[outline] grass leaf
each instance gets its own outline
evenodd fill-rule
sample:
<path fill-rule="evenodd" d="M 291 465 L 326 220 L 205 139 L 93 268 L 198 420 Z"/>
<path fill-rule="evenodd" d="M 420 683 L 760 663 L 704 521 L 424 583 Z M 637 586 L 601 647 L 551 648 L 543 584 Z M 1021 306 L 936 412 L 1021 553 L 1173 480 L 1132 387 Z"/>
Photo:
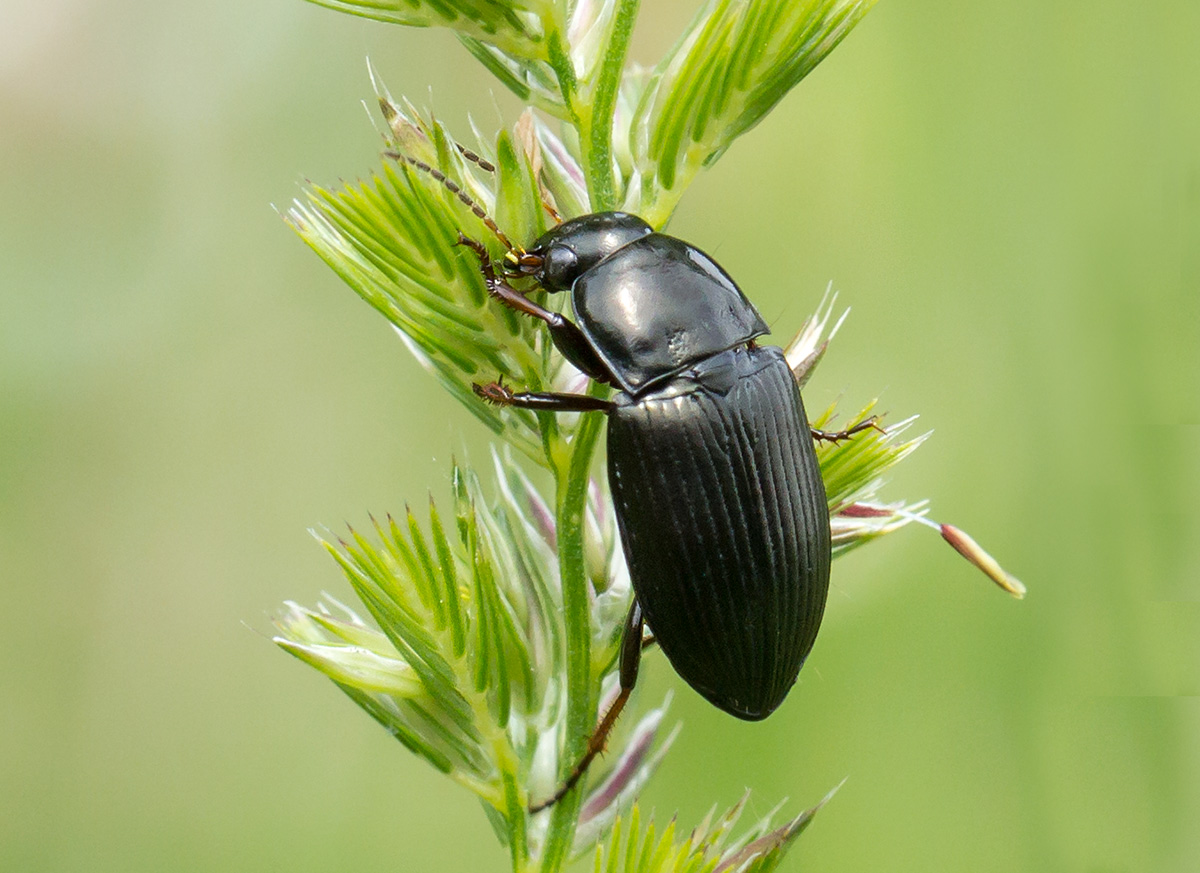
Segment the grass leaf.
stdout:
<path fill-rule="evenodd" d="M 641 182 L 627 191 L 625 206 L 659 227 L 666 222 L 685 188 L 701 168 L 711 165 L 740 136 L 755 125 L 842 40 L 874 4 L 869 0 L 707 0 L 672 51 L 657 65 L 628 129 L 617 134 L 629 136 L 636 175 Z"/>

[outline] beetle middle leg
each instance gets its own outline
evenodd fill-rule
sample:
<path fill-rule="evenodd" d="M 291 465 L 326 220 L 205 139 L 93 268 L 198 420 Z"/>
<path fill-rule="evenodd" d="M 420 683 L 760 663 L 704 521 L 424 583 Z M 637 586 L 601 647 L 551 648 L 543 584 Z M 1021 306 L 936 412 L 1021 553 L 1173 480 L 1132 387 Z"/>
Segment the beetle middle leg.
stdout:
<path fill-rule="evenodd" d="M 475 394 L 485 401 L 498 406 L 512 406 L 526 409 L 557 412 L 586 412 L 595 411 L 608 412 L 612 410 L 614 404 L 608 400 L 581 394 L 545 392 L 514 392 L 500 382 L 485 383 L 474 383 L 472 387 Z"/>
<path fill-rule="evenodd" d="M 486 249 L 479 241 L 467 237 L 460 232 L 458 243 L 472 250 L 477 256 L 488 293 L 510 309 L 540 320 L 548 325 L 553 343 L 573 365 L 592 379 L 608 383 L 613 381 L 607 367 L 599 358 L 578 327 L 563 315 L 543 307 L 510 285 L 497 274 Z"/>
<path fill-rule="evenodd" d="M 873 415 L 844 430 L 833 432 L 825 431 L 810 427 L 813 440 L 837 443 L 867 429 L 873 429 L 886 436 L 887 432 L 878 424 L 878 417 Z"/>
<path fill-rule="evenodd" d="M 588 740 L 587 749 L 568 777 L 555 793 L 546 800 L 530 806 L 529 811 L 533 814 L 548 808 L 563 798 L 574 788 L 596 756 L 602 752 L 605 747 L 608 736 L 627 702 L 636 683 L 643 644 L 643 633 L 644 619 L 640 605 L 635 598 L 631 606 L 624 629 L 619 660 L 619 693 Z"/>

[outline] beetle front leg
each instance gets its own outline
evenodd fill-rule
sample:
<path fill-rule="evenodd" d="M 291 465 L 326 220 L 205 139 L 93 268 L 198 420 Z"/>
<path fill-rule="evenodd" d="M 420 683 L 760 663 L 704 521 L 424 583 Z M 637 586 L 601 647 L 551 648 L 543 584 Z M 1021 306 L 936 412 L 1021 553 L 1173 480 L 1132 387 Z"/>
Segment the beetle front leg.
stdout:
<path fill-rule="evenodd" d="M 604 750 L 607 738 L 628 700 L 636 683 L 642 650 L 644 619 L 640 605 L 635 597 L 625 624 L 619 659 L 619 693 L 604 715 L 596 729 L 589 738 L 586 751 L 563 784 L 549 799 L 529 807 L 530 813 L 536 813 L 548 808 L 563 798 L 574 788 L 596 756 Z"/>
<path fill-rule="evenodd" d="M 598 357 L 578 326 L 560 313 L 544 308 L 510 285 L 496 273 L 486 249 L 480 242 L 467 237 L 460 232 L 458 244 L 471 249 L 477 256 L 488 293 L 510 309 L 540 320 L 547 324 L 555 347 L 579 370 L 593 379 L 611 384 L 615 381 L 606 366 Z"/>
<path fill-rule="evenodd" d="M 836 443 L 867 429 L 874 429 L 886 436 L 887 432 L 878 424 L 878 417 L 873 415 L 846 429 L 835 432 L 829 432 L 810 427 L 810 431 L 813 439 L 819 441 L 824 441 Z"/>

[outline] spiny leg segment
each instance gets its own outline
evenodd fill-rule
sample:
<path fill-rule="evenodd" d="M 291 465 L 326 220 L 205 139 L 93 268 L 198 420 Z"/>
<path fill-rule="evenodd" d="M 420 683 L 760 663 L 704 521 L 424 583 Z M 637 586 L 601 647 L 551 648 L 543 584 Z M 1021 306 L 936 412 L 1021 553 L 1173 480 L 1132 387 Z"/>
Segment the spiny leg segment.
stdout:
<path fill-rule="evenodd" d="M 552 340 L 560 352 L 576 367 L 592 379 L 611 384 L 614 379 L 578 326 L 561 314 L 543 307 L 510 285 L 497 274 L 486 249 L 481 242 L 470 238 L 460 232 L 458 244 L 467 247 L 476 254 L 488 293 L 510 309 L 540 320 L 548 326 Z"/>
<path fill-rule="evenodd" d="M 475 394 L 488 403 L 499 406 L 510 406 L 538 411 L 565 412 L 610 412 L 613 407 L 612 401 L 583 394 L 544 392 L 514 392 L 500 381 L 485 384 L 475 383 L 472 387 Z"/>
<path fill-rule="evenodd" d="M 644 619 L 640 605 L 635 598 L 625 624 L 619 663 L 619 693 L 588 740 L 587 749 L 566 780 L 552 796 L 544 801 L 530 806 L 529 812 L 536 813 L 552 806 L 568 794 L 580 780 L 595 757 L 604 750 L 608 736 L 627 702 L 636 683 L 642 648 Z"/>

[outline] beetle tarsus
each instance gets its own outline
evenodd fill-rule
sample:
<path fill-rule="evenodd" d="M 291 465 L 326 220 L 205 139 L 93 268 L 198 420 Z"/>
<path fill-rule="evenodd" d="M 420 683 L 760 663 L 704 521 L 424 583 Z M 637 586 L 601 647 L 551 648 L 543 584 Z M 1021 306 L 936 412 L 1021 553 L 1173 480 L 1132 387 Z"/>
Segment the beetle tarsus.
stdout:
<path fill-rule="evenodd" d="M 878 417 L 873 415 L 844 430 L 833 432 L 825 431 L 809 427 L 813 440 L 829 442 L 836 444 L 843 440 L 848 439 L 854 435 L 868 429 L 874 429 L 886 437 L 887 433 L 878 423 Z"/>
<path fill-rule="evenodd" d="M 563 316 L 545 309 L 527 298 L 524 294 L 509 285 L 502 277 L 498 276 L 486 248 L 482 243 L 467 236 L 459 231 L 457 244 L 468 248 L 475 253 L 479 261 L 480 269 L 488 294 L 509 308 L 544 321 L 553 327 L 556 315 L 560 321 Z"/>
<path fill-rule="evenodd" d="M 469 237 L 459 230 L 456 245 L 463 246 L 474 252 L 480 263 L 480 269 L 489 293 L 497 297 L 492 287 L 501 281 L 495 274 L 489 253 L 484 245 L 479 241 Z"/>
<path fill-rule="evenodd" d="M 579 782 L 596 756 L 603 752 L 606 746 L 608 736 L 630 696 L 632 688 L 623 688 L 607 711 L 593 734 L 589 737 L 587 750 L 565 781 L 551 797 L 529 807 L 530 813 L 536 813 L 549 808 L 566 796 Z"/>
<path fill-rule="evenodd" d="M 513 393 L 508 387 L 503 385 L 502 380 L 498 380 L 487 384 L 475 383 L 471 386 L 474 393 L 486 402 L 498 406 L 510 405 L 514 397 Z"/>
<path fill-rule="evenodd" d="M 458 244 L 470 248 L 479 257 L 480 269 L 488 294 L 510 309 L 542 321 L 548 326 L 554 344 L 572 364 L 592 379 L 608 383 L 613 381 L 611 374 L 578 327 L 561 313 L 546 309 L 510 285 L 501 277 L 497 275 L 486 249 L 481 243 L 466 236 L 460 232 Z M 533 253 L 525 253 L 526 258 L 538 257 Z"/>
<path fill-rule="evenodd" d="M 627 702 L 636 683 L 643 642 L 644 619 L 640 605 L 635 597 L 626 621 L 619 661 L 619 674 L 620 692 L 588 740 L 587 750 L 559 789 L 548 799 L 529 807 L 530 813 L 537 813 L 552 806 L 568 794 L 578 783 L 595 757 L 605 749 L 608 736 Z"/>

